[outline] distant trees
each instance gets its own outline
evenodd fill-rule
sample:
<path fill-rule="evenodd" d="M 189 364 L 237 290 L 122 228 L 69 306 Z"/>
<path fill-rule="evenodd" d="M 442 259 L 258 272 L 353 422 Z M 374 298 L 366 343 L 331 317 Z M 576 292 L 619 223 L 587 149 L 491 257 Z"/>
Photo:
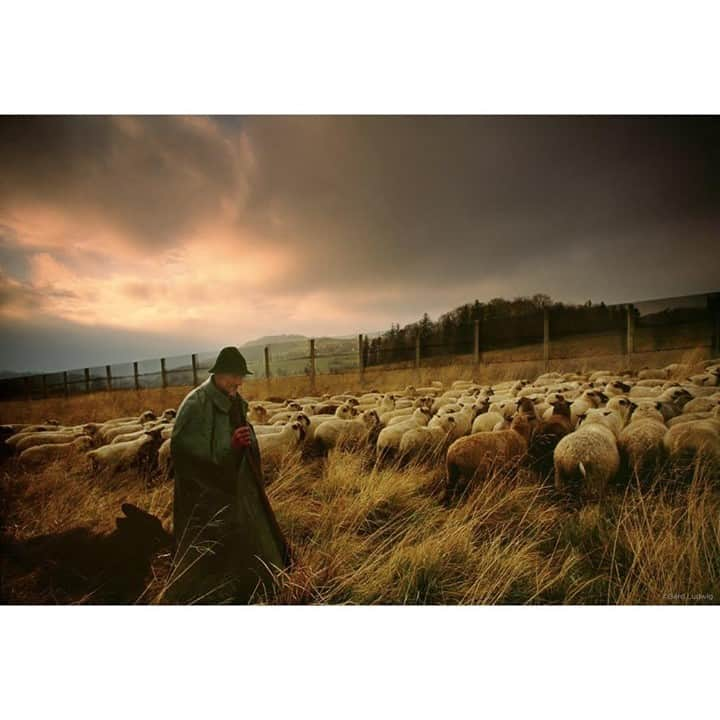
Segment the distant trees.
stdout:
<path fill-rule="evenodd" d="M 451 354 L 470 354 L 473 349 L 475 320 L 479 320 L 482 347 L 487 350 L 541 342 L 543 337 L 543 310 L 547 307 L 551 314 L 552 333 L 554 337 L 579 333 L 621 331 L 625 328 L 626 316 L 624 306 L 607 306 L 603 303 L 593 305 L 591 301 L 581 304 L 567 304 L 553 300 L 549 295 L 539 293 L 531 296 L 523 296 L 510 300 L 497 297 L 483 303 L 477 300 L 460 306 L 442 315 L 433 322 L 426 312 L 419 321 L 403 326 L 393 323 L 388 331 L 368 342 L 363 350 L 366 366 L 394 362 L 409 361 L 414 358 L 415 338 L 419 332 L 424 356 Z"/>

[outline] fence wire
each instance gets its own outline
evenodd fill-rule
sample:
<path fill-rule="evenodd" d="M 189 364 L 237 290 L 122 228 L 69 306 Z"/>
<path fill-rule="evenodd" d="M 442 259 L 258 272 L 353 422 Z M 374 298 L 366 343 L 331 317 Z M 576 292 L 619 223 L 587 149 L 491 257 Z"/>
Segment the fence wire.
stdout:
<path fill-rule="evenodd" d="M 361 335 L 343 338 L 317 338 L 312 346 L 309 340 L 290 340 L 265 346 L 253 345 L 241 347 L 254 379 L 339 373 L 377 369 L 405 368 L 447 362 L 478 362 L 488 365 L 512 362 L 563 360 L 700 348 L 720 354 L 720 292 L 618 305 L 550 306 L 545 310 L 525 309 L 506 316 L 499 316 L 495 302 L 486 305 L 475 319 L 455 327 L 443 317 L 436 323 L 398 328 L 373 338 Z M 217 356 L 215 351 L 134 361 L 0 379 L 0 400 L 37 399 L 113 390 L 142 389 L 197 385 L 205 380 Z"/>

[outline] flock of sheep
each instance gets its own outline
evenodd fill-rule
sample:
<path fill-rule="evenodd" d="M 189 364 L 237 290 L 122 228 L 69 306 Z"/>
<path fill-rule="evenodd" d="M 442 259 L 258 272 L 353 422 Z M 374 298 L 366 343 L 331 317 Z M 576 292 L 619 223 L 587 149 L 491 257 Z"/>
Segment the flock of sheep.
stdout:
<path fill-rule="evenodd" d="M 249 419 L 257 435 L 264 467 L 273 468 L 291 449 L 326 452 L 335 447 L 373 447 L 378 461 L 445 458 L 448 495 L 489 474 L 492 469 L 517 463 L 554 476 L 556 488 L 583 496 L 600 497 L 611 482 L 625 472 L 648 478 L 666 459 L 687 467 L 699 459 L 720 471 L 720 360 L 708 361 L 702 374 L 686 376 L 687 369 L 677 363 L 661 369 L 632 372 L 544 373 L 533 382 L 521 380 L 484 385 L 470 381 L 456 381 L 447 389 L 438 380 L 425 387 L 408 386 L 403 390 L 300 397 L 291 399 L 274 398 L 250 403 Z M 168 408 L 159 416 L 148 410 L 136 417 L 115 418 L 105 422 L 63 427 L 52 421 L 37 425 L 0 425 L 0 436 L 6 452 L 15 453 L 20 463 L 34 468 L 71 454 L 83 453 L 96 469 L 146 468 L 168 477 L 173 473 L 169 446 L 176 410 Z"/>

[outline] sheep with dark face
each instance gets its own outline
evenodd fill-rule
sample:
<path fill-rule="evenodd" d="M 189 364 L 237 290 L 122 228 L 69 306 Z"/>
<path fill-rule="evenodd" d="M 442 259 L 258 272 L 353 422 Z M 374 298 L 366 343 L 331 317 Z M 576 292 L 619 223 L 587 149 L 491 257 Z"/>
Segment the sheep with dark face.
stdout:
<path fill-rule="evenodd" d="M 571 419 L 575 427 L 579 417 L 591 409 L 598 408 L 608 401 L 608 397 L 601 391 L 593 389 L 587 389 L 575 400 L 571 403 Z"/>
<path fill-rule="evenodd" d="M 548 418 L 543 418 L 533 436 L 529 452 L 531 465 L 545 476 L 553 467 L 553 455 L 555 448 L 561 439 L 573 431 L 573 426 L 571 418 L 571 407 L 569 402 L 562 397 L 558 397 L 552 404 L 552 413 Z"/>
<path fill-rule="evenodd" d="M 302 446 L 306 433 L 305 427 L 301 423 L 296 421 L 288 424 L 278 433 L 257 436 L 263 467 L 279 465 L 283 457 L 292 450 Z"/>
<path fill-rule="evenodd" d="M 624 395 L 630 392 L 632 386 L 620 380 L 616 380 L 611 382 L 607 383 L 603 391 L 606 396 L 611 397 L 620 395 Z"/>

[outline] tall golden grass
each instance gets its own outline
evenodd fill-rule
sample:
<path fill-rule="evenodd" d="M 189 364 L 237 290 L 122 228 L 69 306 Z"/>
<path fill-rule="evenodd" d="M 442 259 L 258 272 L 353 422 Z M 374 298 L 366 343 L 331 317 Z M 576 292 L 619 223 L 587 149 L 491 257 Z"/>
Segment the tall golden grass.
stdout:
<path fill-rule="evenodd" d="M 618 604 L 716 603 L 720 597 L 720 495 L 717 478 L 698 466 L 690 479 L 681 480 L 665 467 L 648 487 L 635 480 L 617 488 L 600 502 L 576 507 L 556 496 L 548 482 L 523 468 L 496 473 L 474 487 L 465 499 L 448 508 L 439 500 L 444 471 L 440 457 L 425 463 L 377 465 L 370 451 L 331 450 L 327 458 L 303 459 L 299 453 L 288 454 L 268 488 L 270 500 L 293 546 L 298 563 L 279 577 L 275 603 L 428 604 L 528 603 Z M 11 458 L 1 466 L 3 532 L 20 542 L 41 534 L 59 533 L 75 527 L 87 527 L 98 533 L 110 533 L 121 502 L 132 502 L 158 515 L 169 529 L 171 522 L 172 482 L 143 479 L 130 472 L 111 477 L 93 475 L 81 457 L 69 462 L 57 462 L 36 473 L 21 470 Z M 33 415 L 13 419 L 28 420 L 51 414 L 68 423 L 178 405 L 184 391 L 172 389 L 163 391 L 119 392 L 34 404 Z M 100 602 L 92 586 L 80 595 L 42 585 L 41 574 L 7 565 L 3 569 L 3 599 L 7 602 Z M 388 388 L 437 379 L 450 380 L 473 375 L 472 367 L 390 372 L 367 382 Z M 170 558 L 159 557 L 139 602 L 162 603 L 168 580 Z M 345 390 L 346 379 L 328 376 L 324 390 Z M 281 390 L 289 395 L 307 391 L 288 380 Z M 504 375 L 518 377 L 514 367 Z M 11 420 L 4 406 L 3 421 Z"/>

